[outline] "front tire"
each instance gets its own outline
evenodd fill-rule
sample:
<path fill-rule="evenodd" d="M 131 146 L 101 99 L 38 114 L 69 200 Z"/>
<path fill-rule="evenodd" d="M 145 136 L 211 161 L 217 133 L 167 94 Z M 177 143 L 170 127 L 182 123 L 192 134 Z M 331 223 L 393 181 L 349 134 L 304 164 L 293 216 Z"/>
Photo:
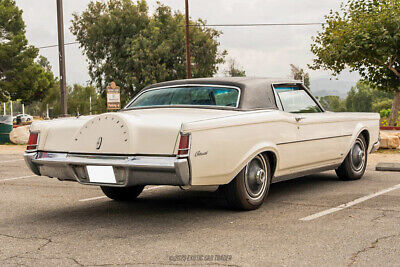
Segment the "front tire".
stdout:
<path fill-rule="evenodd" d="M 223 190 L 225 194 L 228 203 L 231 208 L 242 210 L 253 210 L 259 208 L 268 194 L 271 182 L 271 171 L 270 164 L 267 158 L 259 154 L 251 160 L 229 184 L 223 186 Z"/>
<path fill-rule="evenodd" d="M 342 164 L 335 170 L 338 177 L 342 180 L 348 181 L 349 180 L 356 180 L 361 179 L 365 171 L 367 164 L 367 152 L 368 147 L 364 137 L 361 135 L 357 137 L 357 138 L 353 146 Z"/>
<path fill-rule="evenodd" d="M 117 187 L 101 186 L 101 189 L 106 196 L 111 199 L 118 201 L 132 201 L 134 200 L 140 195 L 144 188 L 144 186 L 121 187 Z"/>

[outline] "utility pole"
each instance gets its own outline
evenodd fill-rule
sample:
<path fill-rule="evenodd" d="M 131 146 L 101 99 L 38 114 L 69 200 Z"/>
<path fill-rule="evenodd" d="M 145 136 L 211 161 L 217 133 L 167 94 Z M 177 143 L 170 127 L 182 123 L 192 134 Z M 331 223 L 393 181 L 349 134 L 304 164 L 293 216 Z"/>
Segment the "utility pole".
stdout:
<path fill-rule="evenodd" d="M 188 0 L 185 0 L 185 8 L 186 26 L 186 56 L 187 74 L 187 79 L 190 79 L 191 77 L 191 68 L 190 51 L 190 45 L 189 39 L 190 41 L 189 24 L 189 5 Z"/>
<path fill-rule="evenodd" d="M 62 0 L 56 0 L 57 2 L 57 9 L 58 31 L 58 38 L 59 58 L 60 80 L 60 84 L 61 106 L 61 116 L 67 116 L 68 113 L 67 108 L 67 99 L 66 86 L 65 63 L 65 57 L 64 40 L 64 36 L 63 13 L 63 5 Z"/>

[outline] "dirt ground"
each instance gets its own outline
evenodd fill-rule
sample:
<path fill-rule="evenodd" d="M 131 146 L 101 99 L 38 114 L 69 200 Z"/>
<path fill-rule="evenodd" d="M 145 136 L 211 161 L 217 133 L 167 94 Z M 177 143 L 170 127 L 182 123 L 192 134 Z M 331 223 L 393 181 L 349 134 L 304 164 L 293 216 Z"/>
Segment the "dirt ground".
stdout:
<path fill-rule="evenodd" d="M 25 151 L 26 147 L 26 145 L 0 145 L 0 154 L 21 154 Z"/>

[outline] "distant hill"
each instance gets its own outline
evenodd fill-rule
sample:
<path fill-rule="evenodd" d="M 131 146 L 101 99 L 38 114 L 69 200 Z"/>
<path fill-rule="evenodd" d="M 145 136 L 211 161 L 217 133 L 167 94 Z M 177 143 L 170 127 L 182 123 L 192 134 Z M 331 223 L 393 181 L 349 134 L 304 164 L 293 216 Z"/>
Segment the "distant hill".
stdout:
<path fill-rule="evenodd" d="M 346 98 L 348 92 L 350 91 L 351 87 L 355 86 L 357 82 L 356 81 L 352 81 L 336 80 L 333 78 L 332 79 L 328 78 L 320 78 L 316 79 L 311 79 L 311 84 L 310 88 L 313 94 L 314 95 L 320 97 L 330 95 L 336 95 L 343 99 Z"/>

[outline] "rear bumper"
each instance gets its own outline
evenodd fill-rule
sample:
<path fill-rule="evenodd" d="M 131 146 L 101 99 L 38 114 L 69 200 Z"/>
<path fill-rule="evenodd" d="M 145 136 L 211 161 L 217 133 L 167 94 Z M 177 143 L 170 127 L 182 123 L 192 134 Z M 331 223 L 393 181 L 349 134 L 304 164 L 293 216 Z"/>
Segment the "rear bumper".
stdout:
<path fill-rule="evenodd" d="M 70 154 L 64 153 L 36 152 L 26 152 L 24 156 L 26 163 L 35 174 L 44 176 L 55 177 L 61 180 L 67 180 L 76 181 L 82 184 L 95 185 L 102 185 L 122 187 L 126 187 L 136 185 L 174 185 L 181 186 L 190 184 L 190 171 L 188 159 L 184 158 L 170 157 L 142 156 L 117 156 L 95 155 Z M 108 184 L 94 183 L 90 182 L 87 171 L 86 166 L 112 166 L 115 174 L 116 184 Z"/>
<path fill-rule="evenodd" d="M 379 149 L 380 145 L 380 140 L 379 140 L 375 143 L 374 143 L 370 152 L 370 153 L 374 153 L 375 152 Z"/>

